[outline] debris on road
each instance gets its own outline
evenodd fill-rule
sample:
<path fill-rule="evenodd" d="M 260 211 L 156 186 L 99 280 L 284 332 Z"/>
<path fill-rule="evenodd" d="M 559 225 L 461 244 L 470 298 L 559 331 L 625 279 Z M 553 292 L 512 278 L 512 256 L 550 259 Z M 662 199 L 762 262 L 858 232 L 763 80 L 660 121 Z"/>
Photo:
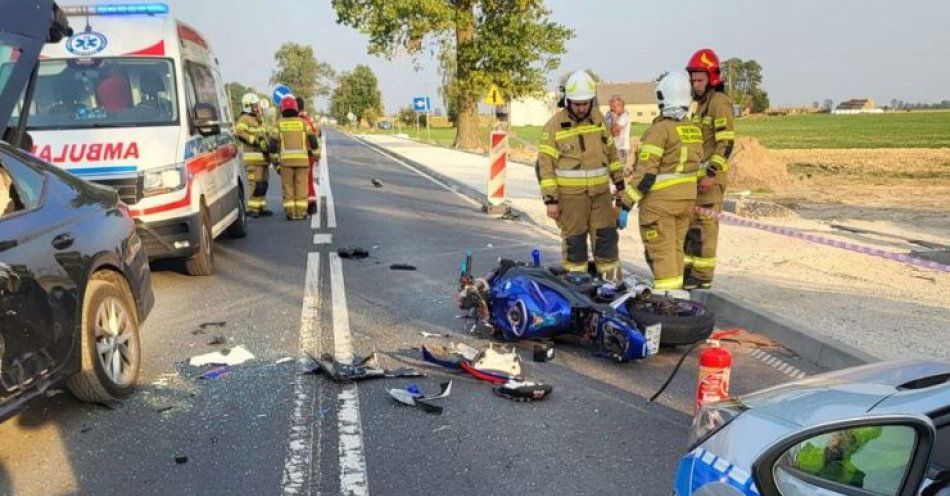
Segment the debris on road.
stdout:
<path fill-rule="evenodd" d="M 441 338 L 443 337 L 447 338 L 451 336 L 447 333 L 432 333 L 424 331 L 421 331 L 421 335 L 422 335 L 424 339 L 431 338 Z"/>
<path fill-rule="evenodd" d="M 214 380 L 226 377 L 230 375 L 230 367 L 226 365 L 223 366 L 215 367 L 203 373 L 198 376 L 199 379 L 210 380 Z"/>
<path fill-rule="evenodd" d="M 198 328 L 190 332 L 194 335 L 204 334 L 208 328 L 215 327 L 222 328 L 226 326 L 226 321 L 216 321 L 212 322 L 206 322 L 199 324 Z"/>
<path fill-rule="evenodd" d="M 293 361 L 293 358 L 291 357 L 284 357 L 279 359 L 274 363 L 276 364 L 280 364 L 288 362 Z"/>
<path fill-rule="evenodd" d="M 161 414 L 169 411 L 173 409 L 174 409 L 174 407 L 169 405 L 170 406 L 164 406 L 156 409 L 156 413 Z"/>
<path fill-rule="evenodd" d="M 543 399 L 553 391 L 553 386 L 531 382 L 510 381 L 492 389 L 496 395 L 519 402 L 538 401 Z"/>
<path fill-rule="evenodd" d="M 222 345 L 226 343 L 226 339 L 225 336 L 221 335 L 215 335 L 206 343 L 210 346 L 218 345 Z"/>
<path fill-rule="evenodd" d="M 492 382 L 499 378 L 506 380 L 523 380 L 523 366 L 521 360 L 514 347 L 506 345 L 491 343 L 488 348 L 481 351 L 467 368 L 463 362 L 462 368 L 477 378 Z"/>
<path fill-rule="evenodd" d="M 388 391 L 390 395 L 397 401 L 405 405 L 417 407 L 428 413 L 440 415 L 445 411 L 442 406 L 435 405 L 430 403 L 431 400 L 444 398 L 449 396 L 451 392 L 452 381 L 442 382 L 440 392 L 432 395 L 423 395 L 417 384 L 411 384 L 404 389 L 394 388 Z"/>
<path fill-rule="evenodd" d="M 372 178 L 371 182 L 375 188 L 381 188 L 383 187 L 383 183 L 379 180 L 375 178 Z"/>
<path fill-rule="evenodd" d="M 187 463 L 190 459 L 186 456 L 182 455 L 178 455 L 176 456 L 175 457 L 175 463 L 180 465 L 183 464 Z"/>
<path fill-rule="evenodd" d="M 537 343 L 533 349 L 533 360 L 536 362 L 546 362 L 554 359 L 555 352 L 553 343 Z"/>
<path fill-rule="evenodd" d="M 405 367 L 394 369 L 383 369 L 378 366 L 375 352 L 361 359 L 356 358 L 350 363 L 339 362 L 326 352 L 319 359 L 307 353 L 313 361 L 319 367 L 312 369 L 311 373 L 316 374 L 322 371 L 324 375 L 339 383 L 346 383 L 359 380 L 382 378 L 411 377 L 423 377 L 424 375 L 413 368 Z"/>
<path fill-rule="evenodd" d="M 365 249 L 355 246 L 350 246 L 342 249 L 337 252 L 340 257 L 346 259 L 363 259 L 368 257 L 369 253 Z"/>
<path fill-rule="evenodd" d="M 503 215 L 498 218 L 501 220 L 519 220 L 524 216 L 520 213 L 518 213 L 510 209 L 508 209 Z"/>
<path fill-rule="evenodd" d="M 233 348 L 192 357 L 189 361 L 190 366 L 200 367 L 207 365 L 226 365 L 233 366 L 242 364 L 256 357 L 246 349 L 242 344 Z"/>
<path fill-rule="evenodd" d="M 400 263 L 390 264 L 390 269 L 393 270 L 411 271 L 415 271 L 418 269 L 414 266 L 409 264 Z"/>

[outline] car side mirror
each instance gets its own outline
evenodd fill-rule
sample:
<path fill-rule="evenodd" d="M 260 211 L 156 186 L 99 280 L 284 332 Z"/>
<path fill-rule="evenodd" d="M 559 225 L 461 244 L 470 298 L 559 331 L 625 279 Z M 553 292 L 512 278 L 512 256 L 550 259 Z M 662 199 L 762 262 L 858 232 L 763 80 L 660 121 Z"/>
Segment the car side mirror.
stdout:
<path fill-rule="evenodd" d="M 213 105 L 206 103 L 197 103 L 194 107 L 194 113 L 195 127 L 200 135 L 207 137 L 217 135 L 221 133 L 221 125 L 217 110 Z"/>
<path fill-rule="evenodd" d="M 880 494 L 891 496 L 916 496 L 924 478 L 934 444 L 935 432 L 933 424 L 927 417 L 915 415 L 883 415 L 853 418 L 798 430 L 768 447 L 752 465 L 753 479 L 762 496 L 789 496 L 795 494 L 851 495 Z"/>

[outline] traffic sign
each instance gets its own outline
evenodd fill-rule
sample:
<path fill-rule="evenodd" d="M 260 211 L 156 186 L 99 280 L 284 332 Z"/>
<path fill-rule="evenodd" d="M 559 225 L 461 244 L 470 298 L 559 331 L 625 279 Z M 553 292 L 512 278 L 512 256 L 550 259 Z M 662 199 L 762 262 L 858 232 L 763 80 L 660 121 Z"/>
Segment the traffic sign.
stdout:
<path fill-rule="evenodd" d="M 272 98 L 275 104 L 275 105 L 279 106 L 281 101 L 283 97 L 287 95 L 292 94 L 291 88 L 287 86 L 282 84 L 278 84 L 273 91 Z"/>
<path fill-rule="evenodd" d="M 484 100 L 483 100 L 485 104 L 490 105 L 496 105 L 494 106 L 502 105 L 505 103 L 504 99 L 500 90 L 497 86 L 493 84 L 489 89 Z"/>
<path fill-rule="evenodd" d="M 429 97 L 420 96 L 413 98 L 413 110 L 418 113 L 422 113 L 431 111 L 431 101 Z"/>

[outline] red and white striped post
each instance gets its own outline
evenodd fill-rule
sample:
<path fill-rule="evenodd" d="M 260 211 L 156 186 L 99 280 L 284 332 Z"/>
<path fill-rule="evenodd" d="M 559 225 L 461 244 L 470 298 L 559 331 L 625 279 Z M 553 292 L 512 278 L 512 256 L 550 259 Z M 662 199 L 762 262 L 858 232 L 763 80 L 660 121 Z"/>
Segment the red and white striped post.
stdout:
<path fill-rule="evenodd" d="M 491 135 L 491 143 L 489 159 L 490 160 L 489 167 L 488 190 L 487 194 L 488 202 L 487 208 L 490 213 L 506 209 L 506 170 L 508 154 L 508 134 L 503 131 L 493 131 Z"/>

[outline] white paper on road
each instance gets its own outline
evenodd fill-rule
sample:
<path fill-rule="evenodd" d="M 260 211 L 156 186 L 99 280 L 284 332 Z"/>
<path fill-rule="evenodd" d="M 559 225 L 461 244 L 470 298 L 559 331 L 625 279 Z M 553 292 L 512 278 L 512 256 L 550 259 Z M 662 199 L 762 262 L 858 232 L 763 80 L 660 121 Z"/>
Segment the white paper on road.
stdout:
<path fill-rule="evenodd" d="M 240 365 L 256 357 L 246 349 L 242 344 L 231 349 L 227 354 L 220 351 L 205 354 L 192 357 L 189 361 L 189 365 L 198 367 L 208 365 L 230 365 L 228 366 Z"/>

